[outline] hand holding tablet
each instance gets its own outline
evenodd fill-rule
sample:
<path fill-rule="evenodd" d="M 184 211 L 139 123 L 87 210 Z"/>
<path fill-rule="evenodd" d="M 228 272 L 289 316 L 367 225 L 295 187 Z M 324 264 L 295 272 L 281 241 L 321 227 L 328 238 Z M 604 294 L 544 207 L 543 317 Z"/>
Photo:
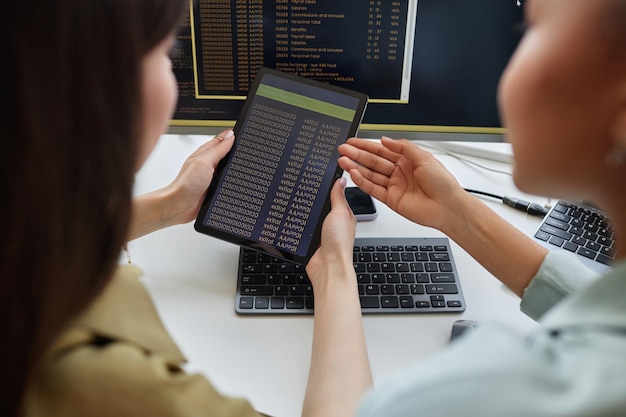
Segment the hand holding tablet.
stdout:
<path fill-rule="evenodd" d="M 337 164 L 338 155 L 337 146 L 356 134 L 368 101 L 367 95 L 262 67 L 255 79 L 234 130 L 237 138 L 230 153 L 220 163 L 194 226 L 199 232 L 295 262 L 306 263 L 318 247 L 322 223 L 330 208 L 329 193 L 336 179 L 343 175 Z"/>

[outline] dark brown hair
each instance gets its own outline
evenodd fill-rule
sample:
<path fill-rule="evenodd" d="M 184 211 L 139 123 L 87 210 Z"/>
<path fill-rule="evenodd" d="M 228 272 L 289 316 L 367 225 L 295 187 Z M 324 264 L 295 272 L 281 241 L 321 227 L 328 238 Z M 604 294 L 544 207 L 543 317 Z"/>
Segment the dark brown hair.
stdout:
<path fill-rule="evenodd" d="M 0 252 L 0 317 L 4 324 L 0 355 L 5 360 L 0 376 L 0 416 L 18 415 L 21 398 L 31 373 L 46 349 L 70 319 L 88 305 L 109 282 L 118 259 L 128 228 L 141 122 L 140 83 L 141 62 L 146 53 L 173 31 L 188 3 L 183 0 L 33 0 L 5 2 L 0 20 L 0 33 L 5 44 L 0 76 L 0 163 L 2 168 L 0 187 L 0 229 L 2 233 L 2 248 Z"/>

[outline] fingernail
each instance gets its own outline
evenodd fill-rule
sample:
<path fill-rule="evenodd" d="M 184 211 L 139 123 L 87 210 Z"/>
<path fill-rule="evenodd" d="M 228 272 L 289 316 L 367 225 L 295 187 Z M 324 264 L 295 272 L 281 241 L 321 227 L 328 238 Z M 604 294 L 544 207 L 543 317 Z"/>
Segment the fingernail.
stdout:
<path fill-rule="evenodd" d="M 338 181 L 339 181 L 341 186 L 344 187 L 347 185 L 347 179 L 345 177 L 341 177 Z"/>
<path fill-rule="evenodd" d="M 228 130 L 230 131 L 227 131 L 223 138 L 225 139 L 229 139 L 234 136 L 234 131 L 232 130 Z"/>

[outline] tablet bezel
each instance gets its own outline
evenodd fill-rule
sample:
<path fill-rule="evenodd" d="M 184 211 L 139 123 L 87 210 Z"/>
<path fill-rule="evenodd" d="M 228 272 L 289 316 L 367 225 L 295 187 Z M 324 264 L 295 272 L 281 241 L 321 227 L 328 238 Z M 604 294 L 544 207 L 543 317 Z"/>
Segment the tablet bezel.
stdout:
<path fill-rule="evenodd" d="M 359 126 L 361 122 L 367 106 L 368 99 L 367 95 L 343 88 L 268 68 L 261 68 L 256 76 L 238 119 L 234 127 L 235 141 L 231 150 L 219 163 L 195 222 L 194 227 L 196 231 L 216 238 L 293 262 L 306 264 L 317 249 L 320 243 L 322 223 L 330 210 L 330 190 L 337 179 L 343 175 L 343 171 L 337 164 L 336 160 L 332 162 L 334 166 L 334 175 L 329 188 L 324 190 L 325 198 L 323 206 L 318 218 L 308 248 L 303 256 L 270 245 L 265 243 L 252 240 L 218 229 L 207 226 L 204 222 L 211 204 L 212 199 L 225 175 L 225 169 L 228 165 L 239 144 L 237 138 L 242 129 L 257 90 L 264 76 L 268 74 L 300 83 L 328 90 L 358 99 L 358 105 L 347 135 L 338 142 L 342 143 L 352 136 L 357 136 Z M 333 169 L 330 165 L 327 169 Z"/>

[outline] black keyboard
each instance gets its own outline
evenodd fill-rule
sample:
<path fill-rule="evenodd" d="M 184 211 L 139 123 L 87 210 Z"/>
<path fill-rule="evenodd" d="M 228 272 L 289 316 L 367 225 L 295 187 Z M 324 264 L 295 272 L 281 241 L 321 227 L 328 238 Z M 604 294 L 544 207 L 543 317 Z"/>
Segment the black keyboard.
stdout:
<path fill-rule="evenodd" d="M 613 262 L 616 253 L 615 249 L 614 230 L 604 213 L 598 209 L 586 203 L 575 203 L 559 200 L 548 213 L 535 234 L 535 238 L 545 243 L 548 248 L 561 248 L 577 254 L 582 258 L 587 265 L 602 272 Z"/>
<path fill-rule="evenodd" d="M 461 312 L 465 310 L 465 303 L 448 238 L 356 238 L 353 255 L 354 266 L 357 276 L 362 313 L 422 313 Z M 313 314 L 314 306 L 313 290 L 303 265 L 290 262 L 253 250 L 241 248 L 235 305 L 236 313 L 255 315 L 290 314 Z"/>

